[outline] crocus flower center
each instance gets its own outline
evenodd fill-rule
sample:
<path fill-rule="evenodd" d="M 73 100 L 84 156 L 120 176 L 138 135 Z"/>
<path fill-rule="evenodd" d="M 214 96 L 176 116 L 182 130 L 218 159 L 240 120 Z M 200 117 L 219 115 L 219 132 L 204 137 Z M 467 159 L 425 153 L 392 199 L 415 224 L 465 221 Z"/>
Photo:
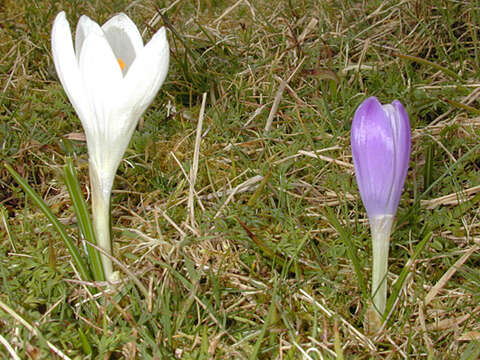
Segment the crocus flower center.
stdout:
<path fill-rule="evenodd" d="M 126 65 L 122 59 L 121 58 L 117 58 L 117 60 L 122 71 L 125 69 Z"/>

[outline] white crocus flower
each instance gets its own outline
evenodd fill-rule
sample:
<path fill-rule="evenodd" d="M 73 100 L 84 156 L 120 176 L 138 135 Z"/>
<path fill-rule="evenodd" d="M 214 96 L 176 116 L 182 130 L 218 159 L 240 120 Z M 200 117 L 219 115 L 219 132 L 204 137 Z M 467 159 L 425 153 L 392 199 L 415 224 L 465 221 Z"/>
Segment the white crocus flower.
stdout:
<path fill-rule="evenodd" d="M 88 149 L 94 226 L 98 244 L 110 255 L 111 250 L 109 221 L 110 217 L 110 199 L 114 176 L 140 117 L 152 101 L 165 79 L 169 62 L 169 48 L 165 28 L 161 28 L 145 46 L 137 28 L 128 16 L 122 13 L 113 17 L 101 27 L 85 15 L 81 17 L 76 28 L 74 49 L 70 27 L 64 12 L 60 12 L 55 19 L 52 32 L 52 48 L 53 58 L 58 75 L 68 97 L 80 119 L 86 135 Z M 112 272 L 112 262 L 106 256 L 102 256 L 106 278 L 110 280 Z"/>

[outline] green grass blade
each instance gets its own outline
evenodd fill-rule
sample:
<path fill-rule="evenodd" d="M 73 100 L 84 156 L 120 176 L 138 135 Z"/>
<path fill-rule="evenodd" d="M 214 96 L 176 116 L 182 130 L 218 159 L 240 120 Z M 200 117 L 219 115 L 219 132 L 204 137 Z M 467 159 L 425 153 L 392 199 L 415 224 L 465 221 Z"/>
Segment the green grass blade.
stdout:
<path fill-rule="evenodd" d="M 466 161 L 473 157 L 477 155 L 480 148 L 480 144 L 478 144 L 458 158 L 456 162 L 447 167 L 443 174 L 433 181 L 428 188 L 423 191 L 420 195 L 415 198 L 415 200 L 408 211 L 402 216 L 397 219 L 397 223 L 401 223 L 405 221 L 409 221 L 408 219 L 419 205 L 421 200 L 425 198 L 436 185 L 440 183 L 448 176 L 454 177 L 458 171 L 462 169 Z"/>
<path fill-rule="evenodd" d="M 480 144 L 478 144 L 470 149 L 470 150 L 457 159 L 457 161 L 447 167 L 443 174 L 436 179 L 436 180 L 432 182 L 428 188 L 424 190 L 424 192 L 420 194 L 411 207 L 413 209 L 421 199 L 425 198 L 434 187 L 438 184 L 445 178 L 448 176 L 455 176 L 456 171 L 460 170 L 466 161 L 472 156 L 477 156 L 480 149 Z M 400 219 L 403 220 L 405 219 Z"/>
<path fill-rule="evenodd" d="M 464 104 L 460 102 L 456 101 L 446 98 L 442 98 L 442 100 L 451 105 L 459 109 L 465 110 L 474 113 L 472 114 L 480 115 L 480 110 L 474 107 Z"/>
<path fill-rule="evenodd" d="M 16 241 L 10 228 L 8 221 L 8 213 L 4 206 L 0 204 L 0 214 L 2 222 L 10 242 L 13 250 L 17 253 Z"/>
<path fill-rule="evenodd" d="M 432 233 L 430 230 L 424 237 L 421 242 L 417 244 L 415 248 L 414 253 L 402 270 L 396 282 L 393 284 L 390 297 L 388 298 L 386 306 L 386 310 L 383 316 L 384 321 L 390 313 L 396 301 L 405 281 L 410 270 L 411 264 L 417 259 L 419 255 L 423 250 L 428 242 L 432 237 Z"/>
<path fill-rule="evenodd" d="M 396 56 L 403 59 L 416 62 L 425 65 L 429 66 L 444 73 L 446 75 L 458 80 L 460 76 L 452 70 L 440 65 L 426 59 L 419 57 L 410 55 L 402 54 L 398 54 L 394 55 Z"/>
<path fill-rule="evenodd" d="M 249 360 L 254 360 L 258 358 L 258 353 L 260 350 L 261 345 L 265 336 L 266 332 L 272 321 L 276 306 L 276 297 L 277 287 L 277 283 L 276 281 L 274 287 L 273 292 L 272 301 L 269 308 L 267 316 L 264 322 L 259 335 L 255 344 L 252 352 L 249 358 Z"/>
<path fill-rule="evenodd" d="M 362 274 L 362 267 L 359 261 L 359 257 L 357 255 L 357 250 L 351 238 L 350 234 L 348 234 L 338 220 L 329 207 L 326 207 L 326 215 L 329 221 L 339 234 L 346 248 L 347 254 L 353 264 L 355 272 L 357 276 L 360 288 L 362 292 L 364 299 L 368 299 L 369 296 L 366 283 Z"/>
<path fill-rule="evenodd" d="M 462 354 L 460 360 L 478 360 L 480 357 L 480 342 L 476 341 L 474 341 L 468 345 L 466 349 Z"/>
<path fill-rule="evenodd" d="M 210 357 L 209 356 L 208 350 L 209 346 L 208 329 L 209 328 L 205 325 L 202 330 L 202 339 L 201 343 L 199 360 L 206 360 Z"/>
<path fill-rule="evenodd" d="M 344 360 L 343 350 L 342 347 L 340 334 L 338 328 L 338 322 L 339 321 L 335 320 L 334 325 L 334 347 L 336 355 L 338 360 Z"/>
<path fill-rule="evenodd" d="M 89 355 L 93 353 L 92 347 L 91 346 L 86 336 L 80 327 L 78 330 L 78 332 L 81 342 L 82 347 L 84 354 Z"/>
<path fill-rule="evenodd" d="M 252 207 L 256 206 L 257 202 L 257 201 L 262 194 L 266 185 L 268 182 L 271 176 L 272 171 L 270 170 L 269 170 L 262 180 L 258 187 L 250 198 L 247 204 L 247 206 Z"/>
<path fill-rule="evenodd" d="M 425 162 L 424 171 L 424 189 L 428 189 L 433 182 L 433 166 L 434 148 L 433 144 L 428 144 L 430 145 L 427 145 Z"/>
<path fill-rule="evenodd" d="M 4 162 L 5 169 L 6 168 L 15 180 L 22 188 L 25 192 L 34 202 L 38 206 L 54 227 L 64 242 L 67 248 L 82 279 L 87 281 L 91 280 L 90 274 L 78 251 L 76 246 L 66 232 L 63 226 L 55 216 L 47 205 L 43 200 L 14 169 Z"/>
<path fill-rule="evenodd" d="M 67 157 L 64 172 L 65 182 L 72 201 L 80 230 L 83 236 L 88 242 L 96 245 L 97 243 L 93 227 L 86 203 L 83 197 L 71 157 Z M 90 261 L 93 276 L 96 281 L 105 281 L 105 277 L 100 252 L 95 249 L 91 246 L 87 244 L 86 248 Z"/>

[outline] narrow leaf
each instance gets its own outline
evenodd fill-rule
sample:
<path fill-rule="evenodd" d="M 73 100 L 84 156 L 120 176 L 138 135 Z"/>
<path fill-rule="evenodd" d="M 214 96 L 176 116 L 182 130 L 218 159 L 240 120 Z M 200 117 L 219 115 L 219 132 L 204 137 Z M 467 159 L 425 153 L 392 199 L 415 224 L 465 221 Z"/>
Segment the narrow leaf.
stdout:
<path fill-rule="evenodd" d="M 263 179 L 254 193 L 250 198 L 247 204 L 247 206 L 252 207 L 256 205 L 258 199 L 261 195 L 262 194 L 266 184 L 267 184 L 270 178 L 271 174 L 271 170 L 269 170 Z"/>
<path fill-rule="evenodd" d="M 428 232 L 424 237 L 421 242 L 417 244 L 415 248 L 414 253 L 402 270 L 396 282 L 393 284 L 390 297 L 388 298 L 385 311 L 383 316 L 383 320 L 385 320 L 391 312 L 393 307 L 395 304 L 401 290 L 409 272 L 412 264 L 418 257 L 420 253 L 421 253 L 432 236 L 432 232 Z"/>
<path fill-rule="evenodd" d="M 89 243 L 97 245 L 97 243 L 93 227 L 86 203 L 83 197 L 71 157 L 67 157 L 64 172 L 65 183 L 70 195 L 80 230 L 83 236 L 87 241 L 86 249 L 89 257 L 94 279 L 97 281 L 105 281 L 105 277 L 100 252 L 98 251 L 88 244 Z"/>
<path fill-rule="evenodd" d="M 91 346 L 86 336 L 82 330 L 82 329 L 79 328 L 78 331 L 79 336 L 81 341 L 82 347 L 84 354 L 89 355 L 93 353 L 92 347 Z"/>
<path fill-rule="evenodd" d="M 11 244 L 12 248 L 14 252 L 17 252 L 16 241 L 10 229 L 10 227 L 8 221 L 8 213 L 4 206 L 0 205 L 0 213 L 2 222 L 6 232 Z"/>
<path fill-rule="evenodd" d="M 351 238 L 350 234 L 348 234 L 338 220 L 329 207 L 326 207 L 326 215 L 328 219 L 332 226 L 336 229 L 339 234 L 341 239 L 344 243 L 346 248 L 348 257 L 349 257 L 353 264 L 355 272 L 357 276 L 360 288 L 362 292 L 364 299 L 368 299 L 369 297 L 367 287 L 362 274 L 362 267 L 359 261 L 359 258 L 357 254 L 357 250 Z"/>
<path fill-rule="evenodd" d="M 255 344 L 252 352 L 249 358 L 249 360 L 253 360 L 258 359 L 258 354 L 260 350 L 261 345 L 265 336 L 266 332 L 272 321 L 275 310 L 276 295 L 277 289 L 277 282 L 275 282 L 272 299 L 268 312 L 263 325 L 258 336 L 257 340 Z"/>
<path fill-rule="evenodd" d="M 424 189 L 428 189 L 433 182 L 433 162 L 434 148 L 433 144 L 428 144 L 426 152 L 426 156 L 424 168 Z"/>
<path fill-rule="evenodd" d="M 460 76 L 452 70 L 440 65 L 420 57 L 410 55 L 402 54 L 396 54 L 394 55 L 398 57 L 407 60 L 412 61 L 429 66 L 440 71 L 449 76 L 456 79 L 460 79 Z"/>
<path fill-rule="evenodd" d="M 82 279 L 86 281 L 92 280 L 90 274 L 81 257 L 75 244 L 65 231 L 64 227 L 55 216 L 47 205 L 43 200 L 14 169 L 4 162 L 5 169 L 6 168 L 15 180 L 25 192 L 41 210 L 48 219 L 63 240 L 67 248 Z"/>

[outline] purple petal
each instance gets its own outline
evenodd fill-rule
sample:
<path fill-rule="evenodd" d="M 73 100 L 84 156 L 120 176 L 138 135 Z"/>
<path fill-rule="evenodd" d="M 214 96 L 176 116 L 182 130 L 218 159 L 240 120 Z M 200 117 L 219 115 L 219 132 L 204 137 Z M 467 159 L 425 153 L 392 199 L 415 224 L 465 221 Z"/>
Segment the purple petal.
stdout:
<path fill-rule="evenodd" d="M 394 132 L 388 115 L 376 97 L 370 97 L 361 104 L 355 113 L 352 126 L 351 139 L 351 143 L 356 176 L 361 196 L 369 217 L 386 214 L 392 214 L 391 203 L 390 198 L 395 198 L 391 194 L 395 176 L 396 168 L 395 153 L 396 153 Z"/>
<path fill-rule="evenodd" d="M 405 181 L 409 164 L 411 147 L 411 132 L 408 114 L 402 104 L 397 99 L 391 104 L 395 110 L 395 126 L 393 124 L 395 140 L 395 172 L 394 183 L 392 187 L 392 194 L 389 205 L 389 209 L 390 213 L 394 214 L 398 206 Z"/>

